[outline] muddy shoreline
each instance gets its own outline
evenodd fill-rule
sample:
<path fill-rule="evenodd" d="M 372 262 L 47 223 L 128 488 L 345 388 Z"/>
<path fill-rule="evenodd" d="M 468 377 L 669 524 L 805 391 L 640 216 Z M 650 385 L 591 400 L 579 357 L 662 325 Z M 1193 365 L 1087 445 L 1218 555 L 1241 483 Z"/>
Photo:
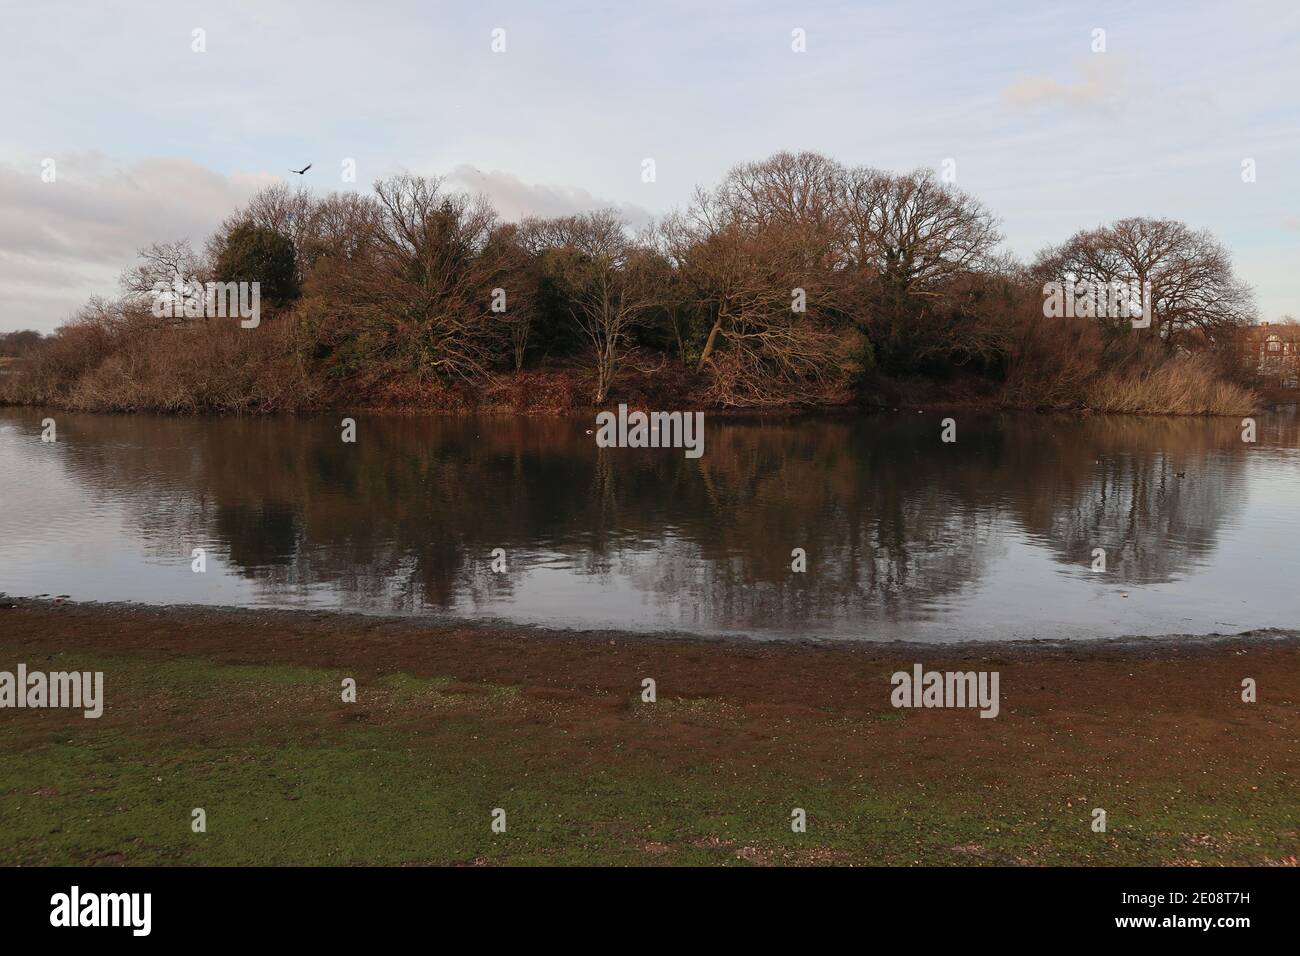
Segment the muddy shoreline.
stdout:
<path fill-rule="evenodd" d="M 1267 647 L 1292 642 L 1300 650 L 1300 629 L 1262 628 L 1234 632 L 1199 634 L 1132 635 L 1081 640 L 1029 639 L 996 641 L 972 640 L 941 642 L 854 640 L 823 638 L 755 637 L 740 631 L 724 634 L 669 630 L 629 631 L 612 628 L 574 628 L 527 624 L 492 618 L 476 620 L 451 615 L 375 613 L 339 609 L 257 608 L 221 605 L 176 604 L 158 605 L 124 601 L 79 601 L 45 595 L 36 597 L 10 596 L 0 591 L 0 611 L 19 609 L 42 614 L 65 614 L 80 622 L 88 615 L 105 621 L 128 620 L 140 615 L 169 617 L 189 623 L 239 624 L 254 621 L 261 626 L 274 622 L 286 624 L 305 619 L 340 630 L 358 627 L 369 629 L 379 625 L 401 632 L 432 634 L 449 633 L 480 633 L 497 637 L 512 635 L 524 640 L 561 641 L 623 641 L 650 645 L 697 645 L 716 648 L 788 650 L 809 649 L 864 654 L 916 654 L 958 659 L 996 654 L 1001 657 L 1026 658 L 1037 655 L 1067 653 L 1071 659 L 1087 659 L 1098 655 L 1159 656 L 1171 650 L 1214 649 L 1222 645 Z"/>

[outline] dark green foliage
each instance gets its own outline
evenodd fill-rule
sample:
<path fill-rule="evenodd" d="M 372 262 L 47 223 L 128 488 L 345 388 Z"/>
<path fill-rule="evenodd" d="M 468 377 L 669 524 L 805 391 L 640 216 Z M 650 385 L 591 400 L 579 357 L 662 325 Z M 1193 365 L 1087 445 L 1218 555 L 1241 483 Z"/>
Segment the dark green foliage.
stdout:
<path fill-rule="evenodd" d="M 288 237 L 267 228 L 251 224 L 244 224 L 235 227 L 229 234 L 216 259 L 214 270 L 216 280 L 223 282 L 259 282 L 262 300 L 274 305 L 283 306 L 297 299 L 300 293 L 296 276 L 294 243 Z"/>

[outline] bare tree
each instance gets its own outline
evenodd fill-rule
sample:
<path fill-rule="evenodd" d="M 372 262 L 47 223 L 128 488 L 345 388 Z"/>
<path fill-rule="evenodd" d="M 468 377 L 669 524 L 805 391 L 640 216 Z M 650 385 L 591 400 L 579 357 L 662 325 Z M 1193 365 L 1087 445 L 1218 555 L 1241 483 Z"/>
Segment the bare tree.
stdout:
<path fill-rule="evenodd" d="M 580 332 L 596 373 L 595 404 L 603 404 L 631 345 L 631 332 L 644 315 L 657 305 L 655 277 L 659 263 L 653 251 L 631 239 L 617 210 L 607 209 L 586 214 L 547 220 L 527 220 L 522 224 L 526 246 L 542 257 L 544 270 L 561 286 L 568 301 L 569 314 Z"/>
<path fill-rule="evenodd" d="M 902 370 L 946 349 L 956 327 L 948 319 L 958 314 L 956 295 L 972 273 L 997 271 L 993 251 L 1001 239 L 995 217 L 977 200 L 924 169 L 900 175 L 860 166 L 845 172 L 839 196 L 839 258 L 843 265 L 845 306 L 857 312 L 858 324 L 867 332 L 881 360 Z"/>
<path fill-rule="evenodd" d="M 837 227 L 840 212 L 837 201 L 846 172 L 838 162 L 813 152 L 792 153 L 783 151 L 761 161 L 742 164 L 731 169 L 715 195 L 725 207 L 732 221 L 750 228 L 760 228 L 777 224 L 799 223 L 828 237 Z"/>
<path fill-rule="evenodd" d="M 328 257 L 347 259 L 361 254 L 374 240 L 380 223 L 381 213 L 378 203 L 370 196 L 349 192 L 331 194 L 315 202 L 311 209 L 309 218 L 300 229 L 295 249 L 304 272 L 311 269 L 321 258 Z"/>
<path fill-rule="evenodd" d="M 780 153 L 766 161 L 736 167 L 715 191 L 699 190 L 687 211 L 668 217 L 661 227 L 662 243 L 697 308 L 705 315 L 708 330 L 697 366 L 711 376 L 710 395 L 723 404 L 740 405 L 798 402 L 820 394 L 843 378 L 840 363 L 844 342 L 836 323 L 835 190 L 841 171 L 836 164 L 813 153 Z"/>
<path fill-rule="evenodd" d="M 323 256 L 348 257 L 355 255 L 375 236 L 380 224 L 381 208 L 375 197 L 352 192 L 332 193 L 323 197 L 317 197 L 303 189 L 293 190 L 282 182 L 257 192 L 242 209 L 225 219 L 208 242 L 208 256 L 215 261 L 235 229 L 250 225 L 270 230 L 288 238 L 293 243 L 299 283 L 303 282 L 309 269 Z"/>
<path fill-rule="evenodd" d="M 202 258 L 194 252 L 187 238 L 173 242 L 156 243 L 138 251 L 139 260 L 137 265 L 123 273 L 119 281 L 122 290 L 129 296 L 150 296 L 159 283 L 170 285 L 178 281 L 183 282 L 204 278 L 208 270 Z"/>
<path fill-rule="evenodd" d="M 160 325 L 160 320 L 151 317 L 157 297 L 161 295 L 168 299 L 170 305 L 179 305 L 185 297 L 199 293 L 198 284 L 210 278 L 210 268 L 204 258 L 194 252 L 187 238 L 172 242 L 156 243 L 138 251 L 139 260 L 135 266 L 123 272 L 118 281 L 123 294 L 119 310 L 122 315 L 132 315 L 149 325 Z M 184 314 L 175 314 L 167 322 L 184 323 Z"/>
<path fill-rule="evenodd" d="M 1254 321 L 1255 313 L 1251 289 L 1235 277 L 1228 252 L 1206 231 L 1197 231 L 1173 219 L 1125 218 L 1105 227 L 1079 232 L 1061 246 L 1043 251 L 1034 263 L 1034 275 L 1045 281 L 1091 282 L 1104 286 L 1115 281 L 1149 288 L 1151 319 L 1150 335 L 1170 345 L 1191 345 L 1197 338 L 1211 345 L 1221 344 L 1236 328 Z M 1101 324 L 1126 325 L 1129 319 L 1099 315 Z"/>
<path fill-rule="evenodd" d="M 512 223 L 495 227 L 482 254 L 494 271 L 493 302 L 493 316 L 505 328 L 509 343 L 513 368 L 517 372 L 522 370 L 532 334 L 539 293 L 539 277 L 534 258 L 524 243 L 520 226 Z"/>
<path fill-rule="evenodd" d="M 947 278 L 987 267 L 995 247 L 1001 240 L 995 217 L 976 199 L 937 178 L 929 169 L 902 175 L 861 167 L 846 171 L 839 203 L 844 257 L 850 267 L 868 272 L 907 296 L 931 297 L 938 295 Z"/>
<path fill-rule="evenodd" d="M 308 282 L 313 322 L 328 329 L 327 340 L 342 343 L 377 376 L 390 369 L 413 374 L 417 383 L 447 377 L 471 380 L 487 377 L 501 350 L 502 333 L 491 321 L 491 292 L 497 269 L 483 254 L 495 224 L 495 214 L 484 201 L 441 190 L 441 180 L 402 174 L 377 183 L 374 230 L 356 255 L 331 259 L 327 267 L 313 269 Z"/>

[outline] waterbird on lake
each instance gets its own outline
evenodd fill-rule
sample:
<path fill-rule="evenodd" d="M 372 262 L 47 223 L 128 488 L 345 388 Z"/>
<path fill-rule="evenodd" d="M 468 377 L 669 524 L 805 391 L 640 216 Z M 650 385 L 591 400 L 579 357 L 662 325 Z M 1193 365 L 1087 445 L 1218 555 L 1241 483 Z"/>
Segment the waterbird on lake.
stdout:
<path fill-rule="evenodd" d="M 302 175 L 313 166 L 310 162 L 303 169 L 299 170 L 290 170 L 290 172 Z"/>

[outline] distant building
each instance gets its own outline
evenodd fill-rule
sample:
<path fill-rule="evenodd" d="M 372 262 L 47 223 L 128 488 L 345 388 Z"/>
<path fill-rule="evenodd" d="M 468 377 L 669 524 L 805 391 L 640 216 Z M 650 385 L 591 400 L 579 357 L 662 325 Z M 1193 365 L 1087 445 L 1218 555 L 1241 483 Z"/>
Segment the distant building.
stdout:
<path fill-rule="evenodd" d="M 1288 324 L 1277 325 L 1264 322 L 1247 330 L 1247 340 L 1246 361 L 1251 364 L 1259 377 L 1288 389 L 1300 388 L 1300 325 Z"/>

